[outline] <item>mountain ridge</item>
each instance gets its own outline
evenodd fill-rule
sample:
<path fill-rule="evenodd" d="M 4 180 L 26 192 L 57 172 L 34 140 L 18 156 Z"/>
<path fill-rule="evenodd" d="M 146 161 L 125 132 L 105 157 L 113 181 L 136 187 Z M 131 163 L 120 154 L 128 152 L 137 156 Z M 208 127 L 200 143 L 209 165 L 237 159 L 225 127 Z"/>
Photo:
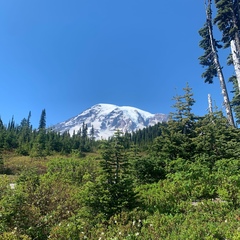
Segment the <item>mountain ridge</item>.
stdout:
<path fill-rule="evenodd" d="M 96 140 L 103 139 L 107 139 L 112 136 L 116 130 L 120 130 L 124 132 L 131 132 L 150 126 L 154 125 L 159 122 L 164 122 L 168 120 L 167 114 L 160 113 L 154 114 L 140 109 L 135 107 L 127 106 L 119 106 L 111 104 L 105 103 L 101 103 L 93 106 L 87 109 L 81 113 L 76 116 L 64 121 L 57 124 L 52 127 L 53 130 L 61 133 L 68 132 L 72 135 L 78 132 L 80 128 L 82 128 L 83 123 L 87 125 L 89 130 L 90 130 L 93 125 L 94 129 L 94 136 Z"/>

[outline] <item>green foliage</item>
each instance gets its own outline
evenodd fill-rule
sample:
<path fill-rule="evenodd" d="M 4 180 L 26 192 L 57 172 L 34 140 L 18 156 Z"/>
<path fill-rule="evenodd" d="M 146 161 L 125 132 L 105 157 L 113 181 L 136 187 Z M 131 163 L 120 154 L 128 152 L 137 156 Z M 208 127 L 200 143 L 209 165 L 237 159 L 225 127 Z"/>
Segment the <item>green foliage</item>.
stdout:
<path fill-rule="evenodd" d="M 75 216 L 67 220 L 62 221 L 57 225 L 53 227 L 52 228 L 48 237 L 48 239 L 55 240 L 75 239 L 83 239 L 85 235 L 84 232 L 81 231 L 81 227 L 78 226 L 78 223 Z"/>
<path fill-rule="evenodd" d="M 82 159 L 66 158 L 68 159 L 62 158 L 55 158 L 50 160 L 47 165 L 47 174 L 49 177 L 54 175 L 58 179 L 74 184 L 80 185 L 84 183 L 85 183 L 86 179 L 93 181 L 95 180 L 98 174 L 97 173 L 99 170 L 99 166 L 97 161 L 95 158 L 87 157 Z"/>
<path fill-rule="evenodd" d="M 234 76 L 230 77 L 229 81 L 233 83 L 233 94 L 234 94 L 233 98 L 231 102 L 232 107 L 235 113 L 236 123 L 239 124 L 240 124 L 240 96 L 239 92 L 238 83 L 236 77 L 237 76 Z"/>
<path fill-rule="evenodd" d="M 234 39 L 239 33 L 240 20 L 239 17 L 239 9 L 240 5 L 239 1 L 235 0 L 215 0 L 215 4 L 217 9 L 217 13 L 215 18 L 214 20 L 214 24 L 218 24 L 217 25 L 220 31 L 222 31 L 222 40 L 225 44 L 225 48 L 230 46 L 230 41 Z"/>
<path fill-rule="evenodd" d="M 230 210 L 228 206 L 224 204 L 214 202 L 210 201 L 205 201 L 195 206 L 193 205 L 185 205 L 184 214 L 167 215 L 156 212 L 151 216 L 146 219 L 141 232 L 141 239 L 196 239 L 232 239 L 233 234 L 237 232 L 235 228 L 239 224 L 230 214 Z"/>
<path fill-rule="evenodd" d="M 0 175 L 0 239 L 22 239 L 26 240 L 33 239 L 141 239 L 239 239 L 240 199 L 240 163 L 239 130 L 231 127 L 222 112 L 216 112 L 197 118 L 192 111 L 194 100 L 191 88 L 187 85 L 184 89 L 184 94 L 176 98 L 175 110 L 170 121 L 131 133 L 122 134 L 119 130 L 112 139 L 95 142 L 93 138 L 87 136 L 87 127 L 84 123 L 81 129 L 71 137 L 69 133 L 60 134 L 44 128 L 33 130 L 30 123 L 30 114 L 27 119 L 23 119 L 19 127 L 12 118 L 7 127 L 0 123 L 0 151 L 4 164 L 4 170 L 9 169 L 14 176 Z"/>
<path fill-rule="evenodd" d="M 0 154 L 0 174 L 3 174 L 5 170 L 4 168 L 4 164 L 3 159 Z"/>
<path fill-rule="evenodd" d="M 41 129 L 40 129 L 35 139 L 34 138 L 33 146 L 31 152 L 31 156 L 34 157 L 43 157 L 47 155 L 46 152 L 46 146 L 45 148 L 46 142 L 46 135 L 45 130 Z"/>
<path fill-rule="evenodd" d="M 179 157 L 186 159 L 192 158 L 192 151 L 194 147 L 191 138 L 195 135 L 194 131 L 196 123 L 197 118 L 192 112 L 192 108 L 195 102 L 192 91 L 188 84 L 184 89 L 184 96 L 177 96 L 173 99 L 176 101 L 173 107 L 175 108 L 175 112 L 171 114 L 171 118 L 166 125 L 161 125 L 161 135 L 155 138 L 150 148 L 151 155 L 157 158 L 163 159 L 166 161 L 175 159 Z"/>
<path fill-rule="evenodd" d="M 229 126 L 227 120 L 223 116 L 221 112 L 212 114 L 205 116 L 205 118 L 201 119 L 196 125 L 195 131 L 196 135 L 193 139 L 193 143 L 195 144 L 195 152 L 194 150 L 196 156 L 204 156 L 209 160 L 209 164 L 213 166 L 215 161 L 219 159 L 226 158 L 238 157 L 239 155 L 238 140 L 239 142 L 239 130 Z"/>
<path fill-rule="evenodd" d="M 206 83 L 210 83 L 209 84 L 213 83 L 213 78 L 216 77 L 217 77 L 217 70 L 216 66 L 214 62 L 214 54 L 212 51 L 210 39 L 209 29 L 209 22 L 206 22 L 203 28 L 199 30 L 199 34 L 202 38 L 199 44 L 199 45 L 204 51 L 204 53 L 199 59 L 201 65 L 206 68 L 202 75 L 202 78 L 204 78 Z M 221 48 L 221 46 L 217 40 L 213 39 L 213 43 L 215 48 Z M 212 24 L 210 27 L 212 28 Z"/>
<path fill-rule="evenodd" d="M 129 210 L 133 209 L 136 205 L 136 201 L 135 194 L 133 187 L 133 180 L 129 173 L 129 169 L 128 156 L 126 153 L 124 138 L 120 132 L 117 132 L 111 142 L 103 142 L 102 151 L 102 159 L 100 163 L 102 168 L 102 172 L 100 176 L 96 179 L 96 182 L 90 182 L 85 186 L 84 191 L 87 192 L 88 197 L 84 200 L 86 205 L 91 209 L 90 211 L 95 215 L 103 214 L 107 220 L 108 219 L 115 214 L 123 211 L 124 210 Z"/>
<path fill-rule="evenodd" d="M 26 172 L 25 174 L 21 175 L 14 189 L 9 188 L 5 189 L 5 193 L 0 200 L 0 206 L 1 226 L 0 233 L 14 228 L 17 234 L 24 234 L 32 238 L 42 239 L 46 239 L 49 234 L 51 228 L 60 222 L 67 219 L 72 216 L 79 206 L 76 197 L 76 188 L 73 186 L 62 182 L 54 177 L 44 176 L 40 178 L 35 172 Z"/>
<path fill-rule="evenodd" d="M 162 123 L 158 123 L 153 126 L 150 126 L 146 128 L 137 130 L 136 132 L 128 133 L 127 134 L 132 142 L 137 146 L 141 147 L 141 149 L 146 150 L 149 144 L 152 143 L 155 138 L 161 135 L 161 126 L 163 126 L 167 124 L 164 122 Z"/>
<path fill-rule="evenodd" d="M 31 111 L 28 116 L 29 117 L 23 119 L 19 126 L 15 122 L 13 117 L 6 128 L 0 118 L 0 151 L 14 151 L 21 155 L 42 158 L 56 153 L 60 153 L 64 155 L 74 152 L 81 156 L 86 152 L 90 152 L 97 147 L 97 142 L 94 141 L 94 137 L 87 134 L 88 128 L 86 124 L 83 124 L 82 129 L 80 129 L 78 134 L 74 134 L 73 136 L 66 132 L 62 134 L 58 133 L 46 128 L 46 113 L 45 109 L 41 112 L 41 116 L 38 129 L 33 129 L 30 121 L 31 115 Z M 94 133 L 94 128 L 91 129 L 93 135 L 93 131 Z"/>
<path fill-rule="evenodd" d="M 196 117 L 192 112 L 192 108 L 195 102 L 195 100 L 193 97 L 192 88 L 190 88 L 188 83 L 187 83 L 185 88 L 183 88 L 184 94 L 183 96 L 178 95 L 173 98 L 174 101 L 175 99 L 175 105 L 174 103 L 173 107 L 176 111 L 175 112 L 170 114 L 172 120 L 181 121 L 183 121 L 183 119 L 187 119 L 189 121 L 193 121 Z"/>
<path fill-rule="evenodd" d="M 39 123 L 39 128 L 37 129 L 41 130 L 44 130 L 46 127 L 46 111 L 44 108 L 41 113 L 41 115 Z"/>
<path fill-rule="evenodd" d="M 239 189 L 240 185 L 240 166 L 239 159 L 222 159 L 218 161 L 217 161 L 214 168 L 215 174 L 216 180 L 217 178 L 218 186 L 217 191 L 220 198 L 230 203 L 234 208 L 238 208 L 240 205 L 240 193 Z"/>
<path fill-rule="evenodd" d="M 137 159 L 132 162 L 133 167 L 134 171 L 134 174 L 136 178 L 138 183 L 142 184 L 158 182 L 160 179 L 164 179 L 166 174 L 165 167 L 165 161 L 162 160 L 157 158 L 149 157 L 144 157 Z"/>
<path fill-rule="evenodd" d="M 22 235 L 18 234 L 15 232 L 4 232 L 4 233 L 0 235 L 1 240 L 31 240 L 31 238 L 26 235 Z"/>

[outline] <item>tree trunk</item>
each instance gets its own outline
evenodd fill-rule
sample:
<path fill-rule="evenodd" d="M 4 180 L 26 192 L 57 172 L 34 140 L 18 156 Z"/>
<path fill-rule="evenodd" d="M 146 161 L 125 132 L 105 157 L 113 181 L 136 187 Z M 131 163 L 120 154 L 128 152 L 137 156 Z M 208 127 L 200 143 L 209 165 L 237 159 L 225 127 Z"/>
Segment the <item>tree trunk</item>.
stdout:
<path fill-rule="evenodd" d="M 212 102 L 211 96 L 212 95 L 208 94 L 208 110 L 211 115 L 213 113 Z"/>
<path fill-rule="evenodd" d="M 238 52 L 236 42 L 235 40 L 231 40 L 231 47 L 232 57 L 234 68 L 235 71 L 238 84 L 238 88 L 240 92 L 240 61 L 239 50 Z"/>
<path fill-rule="evenodd" d="M 208 3 L 206 10 L 207 21 L 209 34 L 210 39 L 211 49 L 213 54 L 214 62 L 217 72 L 218 77 L 220 82 L 220 86 L 221 86 L 224 103 L 225 108 L 227 116 L 228 121 L 230 125 L 234 126 L 234 121 L 231 108 L 228 94 L 224 77 L 222 70 L 222 68 L 220 64 L 216 48 L 214 41 L 212 27 L 212 15 L 211 4 L 211 0 L 209 0 Z"/>
<path fill-rule="evenodd" d="M 237 17 L 235 16 L 239 15 L 239 5 L 238 0 L 235 4 L 237 5 L 237 7 L 236 9 L 233 3 L 232 14 L 233 26 L 236 30 L 237 29 L 234 35 L 234 39 L 230 42 L 231 49 L 233 62 L 234 68 L 235 71 L 238 84 L 238 88 L 240 91 L 240 42 L 238 30 L 239 30 Z"/>

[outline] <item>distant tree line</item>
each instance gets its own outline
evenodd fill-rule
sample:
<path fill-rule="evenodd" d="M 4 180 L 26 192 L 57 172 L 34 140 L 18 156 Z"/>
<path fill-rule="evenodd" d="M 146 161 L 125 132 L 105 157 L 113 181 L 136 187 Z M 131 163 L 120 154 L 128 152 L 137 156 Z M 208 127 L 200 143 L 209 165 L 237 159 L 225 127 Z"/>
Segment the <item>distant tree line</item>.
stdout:
<path fill-rule="evenodd" d="M 28 155 L 36 157 L 42 157 L 56 153 L 69 154 L 75 151 L 78 152 L 88 152 L 93 150 L 95 140 L 93 136 L 94 130 L 92 127 L 91 132 L 92 133 L 89 137 L 88 131 L 88 127 L 84 122 L 77 133 L 74 132 L 72 136 L 67 132 L 61 134 L 52 130 L 52 129 L 46 127 L 46 109 L 42 110 L 42 111 L 39 123 L 39 127 L 37 129 L 33 129 L 30 121 L 31 117 L 31 111 L 28 116 L 29 117 L 23 119 L 20 124 L 16 124 L 13 117 L 6 126 L 5 126 L 0 118 L 0 151 L 11 151 L 13 150 L 22 155 Z"/>
<path fill-rule="evenodd" d="M 68 154 L 79 151 L 83 153 L 93 151 L 98 146 L 100 141 L 96 141 L 94 135 L 95 128 L 92 125 L 90 132 L 87 124 L 83 123 L 81 128 L 76 133 L 75 130 L 71 136 L 69 132 L 60 133 L 55 131 L 50 128 L 46 128 L 46 113 L 45 108 L 42 112 L 38 128 L 34 130 L 30 122 L 31 116 L 31 111 L 28 117 L 24 119 L 17 125 L 13 117 L 6 126 L 0 118 L 0 151 L 11 151 L 13 150 L 22 155 L 28 156 L 28 155 L 41 157 L 55 153 Z M 153 141 L 156 137 L 161 135 L 161 126 L 167 123 L 156 123 L 158 124 L 141 129 L 131 133 L 124 133 L 124 137 L 129 146 L 132 143 L 147 150 L 148 144 Z M 109 138 L 110 142 L 111 138 Z"/>

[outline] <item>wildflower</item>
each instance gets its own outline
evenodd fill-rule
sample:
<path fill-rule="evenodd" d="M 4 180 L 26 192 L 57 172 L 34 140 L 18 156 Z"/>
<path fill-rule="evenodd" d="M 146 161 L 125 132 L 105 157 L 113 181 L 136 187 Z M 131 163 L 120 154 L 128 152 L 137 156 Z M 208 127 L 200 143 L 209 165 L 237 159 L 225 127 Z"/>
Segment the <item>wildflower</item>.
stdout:
<path fill-rule="evenodd" d="M 138 221 L 138 225 L 136 226 L 141 227 L 142 227 L 142 222 L 140 218 Z"/>

